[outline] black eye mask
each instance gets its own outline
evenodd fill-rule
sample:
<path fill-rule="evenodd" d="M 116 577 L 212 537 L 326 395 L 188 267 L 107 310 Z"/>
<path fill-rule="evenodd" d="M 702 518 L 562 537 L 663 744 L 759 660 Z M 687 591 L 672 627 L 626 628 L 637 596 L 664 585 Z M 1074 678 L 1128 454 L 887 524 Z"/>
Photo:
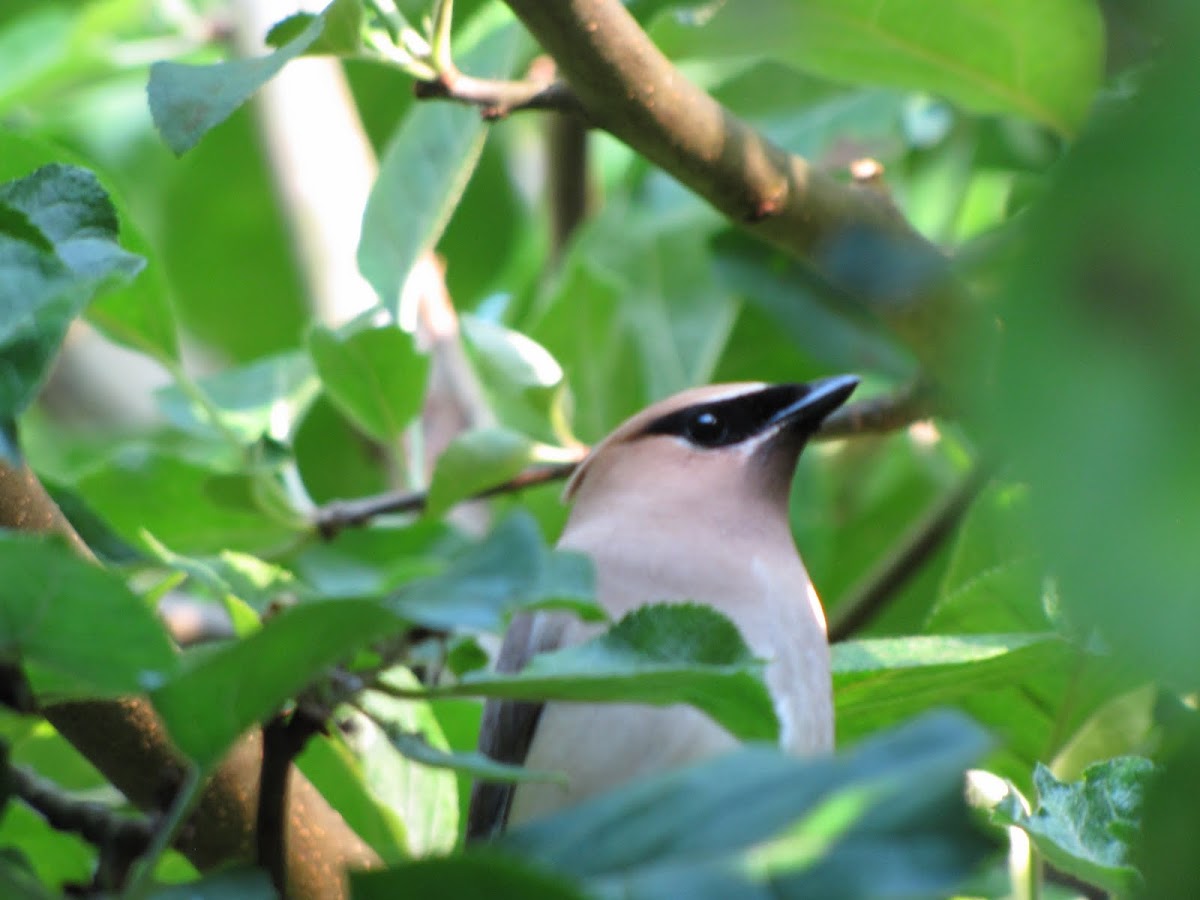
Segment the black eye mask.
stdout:
<path fill-rule="evenodd" d="M 714 448 L 736 445 L 774 426 L 780 415 L 804 399 L 811 389 L 798 383 L 770 387 L 720 400 L 693 405 L 667 414 L 649 423 L 643 431 L 644 435 L 669 435 L 681 437 L 700 448 Z"/>

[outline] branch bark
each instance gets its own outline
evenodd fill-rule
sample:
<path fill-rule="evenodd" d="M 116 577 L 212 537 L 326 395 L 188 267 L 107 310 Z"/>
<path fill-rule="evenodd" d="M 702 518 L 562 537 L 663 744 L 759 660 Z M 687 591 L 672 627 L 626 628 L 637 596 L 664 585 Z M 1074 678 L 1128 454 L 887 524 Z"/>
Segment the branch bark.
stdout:
<path fill-rule="evenodd" d="M 680 75 L 618 0 L 506 0 L 540 45 L 553 57 L 590 120 L 648 158 L 749 231 L 810 264 L 822 277 L 860 299 L 909 345 L 931 373 L 939 377 L 959 370 L 965 341 L 965 295 L 948 273 L 944 255 L 911 227 L 885 194 L 870 186 L 843 183 L 775 145 Z"/>
<path fill-rule="evenodd" d="M 552 110 L 579 114 L 583 111 L 570 87 L 559 81 L 481 79 L 453 70 L 444 73 L 436 80 L 414 82 L 414 94 L 419 99 L 442 99 L 478 107 L 486 120 L 499 120 L 514 112 L 529 110 Z"/>
<path fill-rule="evenodd" d="M 187 773 L 186 761 L 177 753 L 154 711 L 143 698 L 129 698 L 113 701 L 70 702 L 45 708 L 46 719 L 137 807 L 152 814 L 161 811 L 175 794 Z M 213 774 L 177 846 L 198 868 L 206 869 L 234 860 L 253 861 L 255 853 L 254 829 L 262 752 L 261 735 L 255 731 L 239 742 Z M 339 900 L 346 896 L 344 869 L 378 866 L 378 858 L 306 779 L 292 778 L 288 796 L 288 881 L 293 897 L 302 900 Z M 0 462 L 0 527 L 59 534 L 87 559 L 93 556 L 30 470 Z"/>

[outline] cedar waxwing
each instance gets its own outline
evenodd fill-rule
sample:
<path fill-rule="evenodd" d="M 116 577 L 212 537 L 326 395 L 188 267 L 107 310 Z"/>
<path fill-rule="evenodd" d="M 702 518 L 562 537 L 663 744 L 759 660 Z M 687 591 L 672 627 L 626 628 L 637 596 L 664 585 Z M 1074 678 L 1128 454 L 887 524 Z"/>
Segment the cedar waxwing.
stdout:
<path fill-rule="evenodd" d="M 635 415 L 598 444 L 571 477 L 563 496 L 574 503 L 558 546 L 589 555 L 595 565 L 598 600 L 614 619 L 650 602 L 693 601 L 711 605 L 735 622 L 754 654 L 767 661 L 766 678 L 781 725 L 781 745 L 790 752 L 807 755 L 829 752 L 834 744 L 830 661 L 823 611 L 794 545 L 788 514 L 789 490 L 800 451 L 824 419 L 850 396 L 859 380 L 843 375 L 806 384 L 739 383 L 703 387 L 682 392 Z M 469 839 L 491 836 L 506 826 L 547 814 L 636 777 L 676 766 L 732 748 L 736 739 L 694 707 L 551 702 L 543 704 L 490 700 L 485 707 L 479 749 L 496 760 L 568 775 L 569 783 L 476 784 L 466 830 Z M 583 641 L 599 630 L 563 612 L 517 615 L 506 634 L 497 663 L 499 671 L 516 672 L 535 654 Z"/>

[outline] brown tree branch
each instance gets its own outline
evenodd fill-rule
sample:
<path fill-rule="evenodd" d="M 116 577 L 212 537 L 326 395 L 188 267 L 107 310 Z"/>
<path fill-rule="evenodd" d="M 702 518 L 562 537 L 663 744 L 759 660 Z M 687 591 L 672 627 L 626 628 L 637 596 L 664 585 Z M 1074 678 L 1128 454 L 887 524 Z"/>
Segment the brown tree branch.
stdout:
<path fill-rule="evenodd" d="M 137 807 L 152 814 L 165 809 L 187 775 L 187 765 L 174 747 L 150 704 L 140 697 L 111 701 L 91 701 L 56 704 L 45 709 L 46 719 Z M 255 731 L 237 743 L 209 781 L 176 846 L 199 868 L 208 869 L 233 860 L 254 860 L 254 834 L 261 756 L 261 736 Z M 378 866 L 378 858 L 306 779 L 296 777 L 289 786 L 288 879 L 292 897 L 302 900 L 341 900 L 346 894 L 344 869 Z M 92 555 L 32 473 L 0 462 L 0 527 L 62 534 L 82 555 Z"/>
<path fill-rule="evenodd" d="M 419 99 L 442 99 L 478 107 L 486 120 L 499 120 L 514 112 L 529 110 L 549 110 L 577 114 L 584 112 L 570 86 L 561 81 L 543 81 L 532 78 L 521 80 L 505 80 L 476 78 L 454 69 L 443 73 L 435 80 L 419 81 L 414 82 L 414 94 Z"/>
<path fill-rule="evenodd" d="M 256 818 L 256 854 L 259 866 L 267 870 L 281 897 L 292 896 L 288 875 L 288 811 L 289 785 L 294 776 L 294 761 L 310 738 L 323 730 L 323 720 L 309 716 L 299 705 L 291 715 L 276 715 L 262 727 L 262 760 L 260 770 L 260 786 Z"/>
<path fill-rule="evenodd" d="M 810 264 L 822 277 L 862 301 L 908 344 L 935 377 L 958 371 L 966 341 L 964 298 L 960 287 L 949 277 L 942 253 L 913 229 L 884 193 L 870 186 L 843 183 L 776 146 L 679 74 L 618 0 L 507 0 L 509 6 L 555 62 L 572 88 L 591 123 L 606 130 L 648 158 L 749 231 Z"/>

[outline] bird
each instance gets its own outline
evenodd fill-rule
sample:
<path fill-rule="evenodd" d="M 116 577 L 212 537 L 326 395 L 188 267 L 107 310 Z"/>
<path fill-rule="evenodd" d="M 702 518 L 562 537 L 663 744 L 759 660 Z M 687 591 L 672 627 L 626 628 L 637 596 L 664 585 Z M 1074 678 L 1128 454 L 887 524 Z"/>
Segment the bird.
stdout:
<path fill-rule="evenodd" d="M 575 470 L 563 493 L 571 507 L 557 547 L 589 556 L 595 569 L 597 600 L 614 619 L 651 603 L 703 602 L 730 617 L 756 655 L 766 660 L 765 677 L 780 722 L 780 746 L 794 755 L 819 755 L 833 751 L 834 723 L 829 650 L 822 607 L 795 546 L 788 515 L 790 487 L 801 451 L 827 416 L 843 404 L 859 384 L 855 376 L 843 375 L 802 383 L 741 382 L 691 388 L 652 405 L 631 417 L 598 443 Z M 468 842 L 493 838 L 509 826 L 540 818 L 643 775 L 660 772 L 734 748 L 737 740 L 702 712 L 686 704 L 663 707 L 623 703 L 529 702 L 491 699 L 484 708 L 478 749 L 492 759 L 541 771 L 565 773 L 567 783 L 530 781 L 511 784 L 478 781 L 472 793 L 467 825 Z M 582 642 L 598 631 L 567 613 L 541 611 L 513 616 L 495 664 L 499 672 L 518 672 L 536 654 Z"/>

